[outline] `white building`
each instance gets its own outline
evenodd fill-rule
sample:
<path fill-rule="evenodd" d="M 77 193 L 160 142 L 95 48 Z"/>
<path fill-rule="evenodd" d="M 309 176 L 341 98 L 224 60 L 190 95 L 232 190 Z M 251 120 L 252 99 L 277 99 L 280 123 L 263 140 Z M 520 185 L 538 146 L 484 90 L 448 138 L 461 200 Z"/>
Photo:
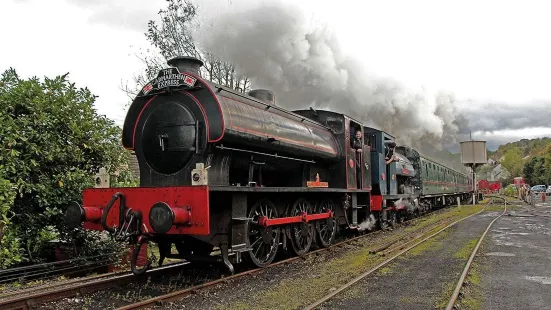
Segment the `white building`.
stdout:
<path fill-rule="evenodd" d="M 509 172 L 500 164 L 498 164 L 490 173 L 489 181 L 496 181 L 502 179 L 507 179 L 505 178 L 509 177 Z"/>

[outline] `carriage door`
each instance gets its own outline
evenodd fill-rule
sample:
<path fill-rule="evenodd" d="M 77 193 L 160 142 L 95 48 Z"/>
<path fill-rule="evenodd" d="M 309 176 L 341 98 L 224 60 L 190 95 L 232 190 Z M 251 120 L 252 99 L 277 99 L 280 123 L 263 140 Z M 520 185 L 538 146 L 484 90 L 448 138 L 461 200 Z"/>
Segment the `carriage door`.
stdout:
<path fill-rule="evenodd" d="M 371 165 L 372 161 L 371 160 L 371 142 L 369 138 L 369 135 L 364 132 L 364 141 L 363 154 L 362 152 L 363 158 L 363 189 L 370 190 L 372 189 L 372 184 Z"/>

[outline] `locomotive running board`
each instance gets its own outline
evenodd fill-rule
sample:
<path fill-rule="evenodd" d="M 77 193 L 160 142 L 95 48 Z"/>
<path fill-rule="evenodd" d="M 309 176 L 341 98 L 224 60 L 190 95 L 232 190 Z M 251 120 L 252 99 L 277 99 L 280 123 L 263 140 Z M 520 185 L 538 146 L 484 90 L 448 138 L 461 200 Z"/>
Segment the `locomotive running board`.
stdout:
<path fill-rule="evenodd" d="M 356 192 L 361 193 L 369 193 L 370 190 L 345 189 L 343 188 L 332 188 L 310 187 L 259 187 L 237 186 L 209 186 L 209 190 L 212 192 L 271 192 L 275 193 L 282 192 L 323 192 L 346 193 L 352 193 Z"/>

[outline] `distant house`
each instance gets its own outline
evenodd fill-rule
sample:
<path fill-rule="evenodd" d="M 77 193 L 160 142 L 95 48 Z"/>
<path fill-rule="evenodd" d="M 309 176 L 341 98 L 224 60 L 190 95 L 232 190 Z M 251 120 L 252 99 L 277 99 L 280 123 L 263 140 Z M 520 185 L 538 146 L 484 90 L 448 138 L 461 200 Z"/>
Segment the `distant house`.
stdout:
<path fill-rule="evenodd" d="M 509 173 L 505 167 L 504 167 L 500 164 L 498 164 L 490 173 L 490 181 L 497 181 L 501 179 L 505 179 L 509 177 Z"/>

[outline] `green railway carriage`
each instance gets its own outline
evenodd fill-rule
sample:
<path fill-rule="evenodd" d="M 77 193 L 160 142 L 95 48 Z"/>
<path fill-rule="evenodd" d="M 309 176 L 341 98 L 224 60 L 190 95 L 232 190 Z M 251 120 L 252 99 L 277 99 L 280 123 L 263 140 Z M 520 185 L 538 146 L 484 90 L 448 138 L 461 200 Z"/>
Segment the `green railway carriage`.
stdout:
<path fill-rule="evenodd" d="M 469 177 L 464 173 L 459 172 L 455 170 L 430 159 L 426 157 L 421 157 L 421 195 L 433 195 L 450 194 L 464 192 L 469 192 Z"/>

